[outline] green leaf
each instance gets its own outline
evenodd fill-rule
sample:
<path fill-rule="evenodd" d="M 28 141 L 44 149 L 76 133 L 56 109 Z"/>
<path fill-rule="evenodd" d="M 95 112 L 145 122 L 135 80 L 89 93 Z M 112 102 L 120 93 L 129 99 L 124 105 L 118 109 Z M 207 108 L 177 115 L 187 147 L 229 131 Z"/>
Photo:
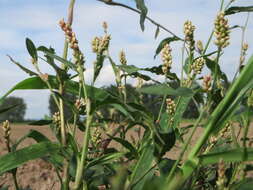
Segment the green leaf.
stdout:
<path fill-rule="evenodd" d="M 160 27 L 158 26 L 157 26 L 155 34 L 155 40 L 158 36 L 160 31 Z"/>
<path fill-rule="evenodd" d="M 174 89 L 172 88 L 167 85 L 163 84 L 157 84 L 159 85 L 154 85 L 146 87 L 144 87 L 137 90 L 142 93 L 143 93 L 159 95 L 166 95 L 183 96 L 187 96 L 185 97 L 191 96 L 193 95 L 193 91 L 191 89 L 183 87 L 178 87 L 180 88 Z"/>
<path fill-rule="evenodd" d="M 154 134 L 154 140 L 155 146 L 154 155 L 160 160 L 164 154 L 170 150 L 175 145 L 176 141 L 176 136 L 174 131 L 172 127 L 168 128 L 168 125 L 165 133 L 163 130 L 162 132 L 158 131 L 158 134 Z"/>
<path fill-rule="evenodd" d="M 12 58 L 11 56 L 7 55 L 11 61 L 11 62 L 15 64 L 22 70 L 31 76 L 35 76 L 33 75 L 37 76 L 38 74 L 21 65 L 21 64 L 17 62 L 13 59 Z"/>
<path fill-rule="evenodd" d="M 154 58 L 156 58 L 156 57 L 161 51 L 165 45 L 170 43 L 171 42 L 181 40 L 177 37 L 170 37 L 163 39 L 158 46 L 156 50 L 156 52 Z"/>
<path fill-rule="evenodd" d="M 140 25 L 143 32 L 145 28 L 144 26 L 144 23 L 148 10 L 145 4 L 144 0 L 135 0 L 137 9 L 139 9 L 141 11 L 140 18 Z"/>
<path fill-rule="evenodd" d="M 151 179 L 151 178 L 153 174 L 153 170 L 151 170 L 152 166 L 152 164 L 155 158 L 153 154 L 154 148 L 154 146 L 150 140 L 145 146 L 139 160 L 138 161 L 130 177 L 130 185 L 128 186 L 133 187 L 129 189 L 136 190 L 141 190 L 147 180 Z"/>
<path fill-rule="evenodd" d="M 124 147 L 128 149 L 136 158 L 138 157 L 138 153 L 134 146 L 132 144 L 125 140 L 117 137 L 115 137 L 108 135 L 110 138 L 119 143 Z"/>
<path fill-rule="evenodd" d="M 29 123 L 29 125 L 34 125 L 39 126 L 48 125 L 52 123 L 52 120 L 47 120 L 43 119 L 43 120 L 34 121 Z"/>
<path fill-rule="evenodd" d="M 40 77 L 30 77 L 32 78 L 28 78 L 22 81 L 17 84 L 7 92 L 4 96 L 0 98 L 0 102 L 6 97 L 10 94 L 16 90 L 37 90 L 48 89 L 48 87 L 44 81 L 42 81 Z M 86 85 L 86 88 L 88 92 L 88 96 L 92 99 L 94 100 L 98 100 L 102 101 L 106 99 L 109 95 L 109 93 L 105 90 Z M 70 93 L 77 95 L 79 95 L 79 83 L 71 80 L 67 80 L 69 81 L 65 81 L 65 90 Z M 55 76 L 49 76 L 48 80 L 51 85 L 53 89 L 58 89 L 58 82 Z M 83 93 L 82 96 L 84 96 Z"/>
<path fill-rule="evenodd" d="M 75 71 L 76 71 L 77 67 L 75 64 L 65 59 L 64 59 L 61 57 L 57 55 L 55 55 L 55 54 L 48 51 L 43 50 L 44 53 L 48 56 L 53 59 L 55 59 L 68 67 Z M 51 65 L 57 70 L 61 69 L 59 67 L 55 68 L 55 64 L 54 67 L 51 63 Z"/>
<path fill-rule="evenodd" d="M 174 163 L 177 161 L 166 158 L 163 158 L 159 163 L 158 165 L 160 172 L 162 176 L 167 176 L 172 168 L 174 164 Z"/>
<path fill-rule="evenodd" d="M 33 42 L 28 38 L 26 38 L 26 47 L 28 51 L 28 52 L 32 58 L 36 61 L 38 60 L 38 56 L 36 48 Z"/>
<path fill-rule="evenodd" d="M 208 58 L 204 57 L 206 61 L 206 65 L 208 68 L 212 73 L 213 76 L 215 74 L 215 70 L 216 64 L 217 66 L 217 74 L 218 78 L 219 78 L 223 79 L 227 84 L 228 82 L 228 80 L 226 75 L 223 71 L 222 73 L 220 66 L 218 65 L 217 64 L 216 61 L 214 61 Z"/>
<path fill-rule="evenodd" d="M 241 7 L 236 6 L 228 8 L 225 12 L 225 15 L 229 15 L 242 12 L 253 12 L 253 6 Z"/>
<path fill-rule="evenodd" d="M 105 56 L 102 54 L 98 54 L 97 57 L 96 62 L 94 64 L 94 70 L 93 83 L 95 82 L 103 66 L 104 61 L 106 56 Z"/>
<path fill-rule="evenodd" d="M 252 189 L 253 185 L 253 179 L 251 178 L 247 178 L 243 180 L 236 184 L 235 183 L 231 189 L 232 190 L 252 190 L 253 188 Z"/>
<path fill-rule="evenodd" d="M 19 144 L 25 140 L 25 139 L 30 138 L 34 139 L 37 143 L 44 142 L 50 142 L 50 140 L 44 135 L 38 131 L 34 130 L 30 130 L 28 133 L 19 139 L 13 145 L 11 149 L 13 150 L 11 151 L 16 151 L 17 148 Z"/>
<path fill-rule="evenodd" d="M 109 153 L 93 160 L 87 164 L 87 168 L 89 168 L 97 165 L 109 163 L 122 157 L 126 154 L 125 153 L 117 152 L 115 153 Z"/>
<path fill-rule="evenodd" d="M 113 103 L 109 105 L 113 106 L 115 109 L 116 109 L 122 113 L 126 116 L 127 116 L 133 120 L 134 120 L 133 116 L 129 113 L 127 109 L 125 109 L 125 107 L 120 104 Z"/>
<path fill-rule="evenodd" d="M 253 148 L 243 149 L 245 148 L 238 148 L 231 150 L 222 152 L 205 154 L 205 155 L 198 156 L 199 163 L 203 165 L 208 165 L 212 164 L 219 163 L 220 160 L 222 160 L 225 162 L 235 162 L 252 161 L 253 159 Z"/>
<path fill-rule="evenodd" d="M 0 157 L 0 175 L 1 175 L 6 172 L 16 168 L 28 161 L 35 159 L 40 158 L 44 156 L 49 155 L 56 152 L 60 150 L 61 146 L 59 144 L 48 142 L 43 142 L 41 143 L 35 144 L 25 148 L 12 152 Z"/>
<path fill-rule="evenodd" d="M 118 65 L 119 68 L 124 71 L 128 73 L 128 74 L 132 74 L 137 72 L 137 71 L 141 70 L 141 69 L 133 65 Z"/>

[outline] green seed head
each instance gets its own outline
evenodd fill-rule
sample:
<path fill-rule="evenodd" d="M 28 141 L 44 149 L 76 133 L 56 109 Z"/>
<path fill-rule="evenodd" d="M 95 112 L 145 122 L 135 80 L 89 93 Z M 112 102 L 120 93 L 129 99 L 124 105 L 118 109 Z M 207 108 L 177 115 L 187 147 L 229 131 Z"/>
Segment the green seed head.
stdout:
<path fill-rule="evenodd" d="M 122 49 L 119 54 L 119 58 L 120 62 L 122 65 L 126 65 L 127 63 L 127 62 L 125 53 Z"/>
<path fill-rule="evenodd" d="M 162 52 L 162 58 L 163 64 L 162 69 L 164 74 L 166 74 L 171 68 L 172 62 L 172 58 L 171 51 L 172 51 L 169 45 L 170 44 L 167 44 L 163 47 Z"/>
<path fill-rule="evenodd" d="M 220 12 L 217 16 L 215 20 L 214 26 L 215 25 L 214 29 L 214 33 L 216 37 L 215 44 L 220 48 L 224 48 L 228 46 L 229 44 L 230 35 L 229 37 L 230 32 L 229 29 L 228 21 L 225 17 L 225 16 L 224 12 Z"/>
<path fill-rule="evenodd" d="M 194 63 L 192 64 L 191 69 L 194 73 L 195 74 L 200 74 L 203 68 L 205 63 L 206 63 L 205 59 L 202 57 L 197 59 L 196 59 Z"/>

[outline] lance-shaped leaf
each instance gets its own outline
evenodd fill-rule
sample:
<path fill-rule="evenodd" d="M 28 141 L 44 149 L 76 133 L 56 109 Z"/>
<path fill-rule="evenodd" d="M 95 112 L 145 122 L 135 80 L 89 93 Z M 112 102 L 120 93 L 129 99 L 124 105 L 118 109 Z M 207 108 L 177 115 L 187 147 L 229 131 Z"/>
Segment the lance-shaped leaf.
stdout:
<path fill-rule="evenodd" d="M 228 8 L 225 12 L 225 15 L 229 15 L 242 12 L 253 12 L 253 6 L 249 6 L 243 7 L 236 6 Z"/>
<path fill-rule="evenodd" d="M 40 77 L 30 77 L 32 78 L 28 78 L 22 81 L 17 84 L 7 92 L 4 96 L 0 98 L 0 102 L 6 97 L 13 92 L 17 90 L 39 90 L 48 89 L 48 87 L 44 81 L 42 81 Z M 109 93 L 102 89 L 97 88 L 87 85 L 86 84 L 86 88 L 88 92 L 88 96 L 92 99 L 94 100 L 98 100 L 102 101 L 106 99 L 109 95 Z M 79 83 L 71 80 L 67 80 L 65 83 L 65 88 L 66 92 L 68 92 L 77 95 L 79 94 Z M 59 84 L 55 76 L 49 76 L 48 79 L 48 81 L 51 85 L 53 89 L 58 89 Z M 83 93 L 82 96 L 84 96 Z"/>
<path fill-rule="evenodd" d="M 16 168 L 28 161 L 43 157 L 54 153 L 60 150 L 61 148 L 62 147 L 58 144 L 49 142 L 43 142 L 41 143 L 35 144 L 25 148 L 12 152 L 0 157 L 0 175 L 1 175 L 6 172 Z"/>
<path fill-rule="evenodd" d="M 143 32 L 145 28 L 144 26 L 144 23 L 148 10 L 145 4 L 144 0 L 135 0 L 137 9 L 139 9 L 141 11 L 140 18 L 140 25 Z"/>
<path fill-rule="evenodd" d="M 105 60 L 105 56 L 102 54 L 98 54 L 97 57 L 96 61 L 94 63 L 94 72 L 93 79 L 93 83 L 95 82 L 103 66 L 104 60 Z"/>
<path fill-rule="evenodd" d="M 158 46 L 156 50 L 154 58 L 156 58 L 156 57 L 161 51 L 165 45 L 170 43 L 171 42 L 181 40 L 177 37 L 169 37 L 164 39 L 163 39 Z"/>
<path fill-rule="evenodd" d="M 166 95 L 183 96 L 191 96 L 193 95 L 193 91 L 191 89 L 183 87 L 178 87 L 180 88 L 175 89 L 167 85 L 163 84 L 157 84 L 159 85 L 154 85 L 146 87 L 143 87 L 137 90 L 140 92 L 149 94 L 162 95 Z"/>
<path fill-rule="evenodd" d="M 130 185 L 128 186 L 132 187 L 129 189 L 137 190 L 142 189 L 146 181 L 151 179 L 151 178 L 153 174 L 153 170 L 151 170 L 153 161 L 154 161 L 155 157 L 153 154 L 154 150 L 154 146 L 150 140 L 143 148 L 142 154 L 141 154 L 140 158 L 135 166 L 135 167 L 130 177 Z"/>
<path fill-rule="evenodd" d="M 28 38 L 26 38 L 26 47 L 28 51 L 28 52 L 32 58 L 36 61 L 38 60 L 38 57 L 37 50 L 33 42 Z"/>
<path fill-rule="evenodd" d="M 31 76 L 33 76 L 36 75 L 34 76 L 38 75 L 38 74 L 21 65 L 21 64 L 15 61 L 11 56 L 7 55 L 13 64 L 14 63 L 16 65 L 22 70 Z"/>

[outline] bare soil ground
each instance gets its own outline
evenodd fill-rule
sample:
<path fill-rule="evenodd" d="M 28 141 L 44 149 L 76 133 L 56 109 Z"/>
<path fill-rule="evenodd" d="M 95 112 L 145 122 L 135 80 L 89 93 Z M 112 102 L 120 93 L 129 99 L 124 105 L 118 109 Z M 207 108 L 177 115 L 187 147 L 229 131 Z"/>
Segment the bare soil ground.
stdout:
<path fill-rule="evenodd" d="M 18 182 L 21 188 L 28 190 L 60 190 L 60 184 L 54 168 L 52 165 L 46 162 L 41 159 L 30 161 L 18 168 L 17 173 Z M 13 125 L 11 133 L 11 140 L 14 142 L 21 137 L 27 133 L 31 129 L 40 131 L 42 133 L 52 140 L 56 140 L 48 126 L 41 126 L 19 125 Z M 5 172 L 0 178 L 0 188 L 2 187 L 9 186 L 9 190 L 14 190 L 11 174 Z M 0 156 L 5 154 L 7 151 L 4 142 L 2 129 L 0 129 Z M 176 159 L 179 154 L 180 150 L 179 146 L 175 146 L 166 156 L 172 159 Z M 36 142 L 31 139 L 27 139 L 21 144 L 19 148 L 26 147 Z M 199 129 L 196 133 L 193 138 L 192 144 L 194 144 L 201 134 L 202 134 L 203 130 Z M 249 138 L 253 138 L 253 123 L 250 128 Z M 83 134 L 80 132 L 77 136 L 78 141 L 81 142 Z M 129 135 L 133 137 L 131 138 L 136 138 L 137 134 L 133 132 Z M 111 146 L 117 146 L 115 143 Z"/>

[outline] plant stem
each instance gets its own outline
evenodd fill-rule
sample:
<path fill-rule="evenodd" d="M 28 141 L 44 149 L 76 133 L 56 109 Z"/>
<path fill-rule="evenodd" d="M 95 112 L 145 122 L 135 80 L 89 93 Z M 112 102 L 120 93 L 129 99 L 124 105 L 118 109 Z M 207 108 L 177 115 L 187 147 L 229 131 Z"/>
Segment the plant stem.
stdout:
<path fill-rule="evenodd" d="M 213 84 L 213 88 L 212 88 L 213 90 L 216 85 L 216 83 L 218 75 L 218 67 L 219 61 L 221 54 L 221 49 L 222 51 L 221 47 L 218 47 L 218 51 L 216 59 L 215 67 L 215 71 Z"/>
<path fill-rule="evenodd" d="M 241 47 L 240 51 L 239 64 L 233 79 L 232 82 L 234 81 L 237 75 L 238 74 L 243 63 L 242 61 L 241 63 L 241 58 L 243 55 L 243 46 L 245 38 L 245 34 L 249 19 L 249 15 L 250 15 L 248 12 L 247 16 L 244 26 L 241 27 L 242 31 L 241 42 Z"/>
<path fill-rule="evenodd" d="M 18 169 L 13 169 L 12 171 L 11 169 L 12 178 L 13 176 L 14 185 L 16 190 L 19 190 L 19 188 L 16 175 L 16 170 Z M 11 151 L 12 153 L 10 145 L 10 141 L 9 140 L 11 139 L 7 138 L 10 139 L 6 141 L 7 150 L 10 154 Z"/>
<path fill-rule="evenodd" d="M 61 128 L 61 132 L 62 144 L 65 148 L 66 146 L 66 130 L 64 114 L 64 104 L 62 99 L 60 99 L 60 112 Z M 64 157 L 63 172 L 63 190 L 68 190 L 69 188 L 69 167 L 69 163 L 67 159 L 65 158 Z M 71 27 L 73 20 L 73 12 L 75 1 L 76 0 L 71 0 L 69 5 L 68 14 L 68 23 Z M 68 45 L 67 38 L 65 38 L 63 54 L 63 59 L 67 59 L 68 49 Z M 62 96 L 64 92 L 64 83 L 63 83 L 60 78 L 59 82 L 60 82 L 59 92 Z M 62 69 L 66 70 L 67 68 L 65 64 L 62 64 Z"/>
<path fill-rule="evenodd" d="M 170 181 L 171 177 L 173 176 L 175 171 L 176 171 L 176 168 L 183 157 L 183 156 L 187 149 L 188 145 L 189 145 L 192 138 L 194 134 L 195 133 L 198 126 L 202 119 L 205 112 L 205 109 L 203 109 L 197 120 L 194 124 L 194 126 L 190 135 L 187 140 L 184 144 L 183 149 L 180 153 L 180 154 L 177 160 L 174 164 L 167 178 L 167 181 Z"/>
<path fill-rule="evenodd" d="M 90 126 L 92 121 L 91 108 L 91 101 L 88 97 L 86 88 L 85 83 L 84 75 L 83 73 L 83 69 L 80 65 L 79 67 L 79 74 L 80 80 L 82 84 L 84 96 L 85 96 L 86 108 L 86 116 L 87 114 L 86 121 L 86 128 L 83 141 L 83 144 L 81 156 L 81 160 L 79 160 L 77 170 L 75 179 L 74 190 L 78 190 L 81 184 L 82 179 L 84 171 L 84 167 L 86 163 L 87 153 L 88 155 L 88 148 L 90 136 Z M 86 184 L 83 185 L 86 186 Z"/>
<path fill-rule="evenodd" d="M 138 10 L 124 4 L 118 3 L 118 2 L 103 0 L 97 0 L 99 1 L 109 5 L 116 6 L 124 7 L 125 8 L 133 11 L 139 14 L 141 14 L 141 11 Z M 158 27 L 163 29 L 165 31 L 172 35 L 172 36 L 177 38 L 182 41 L 184 41 L 184 40 L 168 29 L 152 19 L 150 17 L 146 16 L 145 18 L 150 21 L 150 22 Z"/>

